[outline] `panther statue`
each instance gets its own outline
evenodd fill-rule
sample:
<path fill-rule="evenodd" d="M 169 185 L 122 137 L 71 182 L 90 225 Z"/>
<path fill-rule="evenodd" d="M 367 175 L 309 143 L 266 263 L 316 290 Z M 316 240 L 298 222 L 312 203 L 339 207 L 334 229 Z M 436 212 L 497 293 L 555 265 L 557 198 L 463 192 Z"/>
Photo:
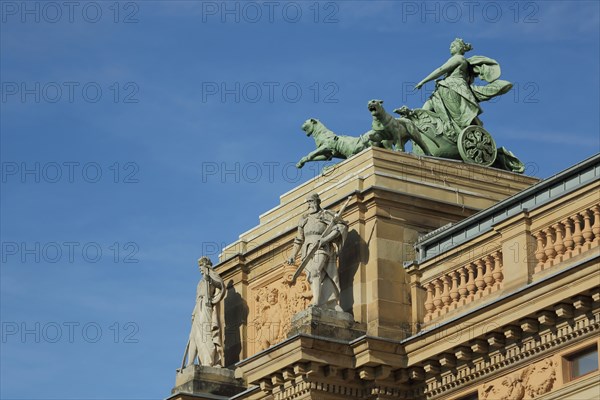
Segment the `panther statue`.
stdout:
<path fill-rule="evenodd" d="M 371 131 L 357 137 L 337 135 L 326 127 L 323 123 L 316 119 L 310 118 L 303 123 L 302 128 L 305 132 L 307 136 L 312 136 L 315 141 L 317 149 L 305 156 L 301 158 L 296 165 L 297 168 L 302 168 L 306 162 L 313 161 L 328 161 L 334 158 L 346 159 L 368 148 L 373 144 L 369 139 Z"/>
<path fill-rule="evenodd" d="M 396 118 L 386 112 L 383 106 L 383 100 L 370 100 L 368 103 L 368 108 L 373 118 L 372 129 L 368 134 L 371 141 L 377 143 L 382 143 L 384 147 L 390 149 L 404 152 L 406 143 L 410 140 L 421 148 L 425 155 L 431 155 L 429 148 L 422 138 L 422 134 L 414 123 L 406 117 Z"/>

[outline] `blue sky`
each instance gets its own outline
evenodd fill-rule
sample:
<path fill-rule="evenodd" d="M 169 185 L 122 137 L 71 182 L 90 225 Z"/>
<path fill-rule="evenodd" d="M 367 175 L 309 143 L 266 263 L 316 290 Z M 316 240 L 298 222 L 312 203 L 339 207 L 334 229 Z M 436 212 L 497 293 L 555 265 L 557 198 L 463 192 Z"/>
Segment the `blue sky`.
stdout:
<path fill-rule="evenodd" d="M 258 215 L 278 205 L 280 195 L 316 175 L 322 165 L 309 163 L 299 173 L 292 165 L 315 147 L 299 128 L 305 119 L 316 116 L 337 133 L 358 136 L 369 129 L 371 118 L 365 104 L 372 98 L 383 99 L 388 110 L 401 106 L 420 107 L 428 96 L 410 88 L 448 58 L 449 43 L 458 36 L 473 44 L 471 55 L 485 55 L 501 62 L 502 78 L 516 83 L 512 92 L 484 106 L 483 121 L 499 145 L 509 147 L 526 165 L 527 173 L 544 179 L 600 151 L 599 103 L 600 97 L 600 5 L 594 1 L 452 2 L 350 1 L 326 2 L 165 2 L 161 1 L 105 2 L 0 2 L 1 146 L 2 175 L 1 208 L 1 307 L 0 398 L 7 399 L 158 399 L 168 395 L 186 343 L 198 274 L 195 260 L 207 254 L 216 262 L 218 250 L 258 223 Z"/>

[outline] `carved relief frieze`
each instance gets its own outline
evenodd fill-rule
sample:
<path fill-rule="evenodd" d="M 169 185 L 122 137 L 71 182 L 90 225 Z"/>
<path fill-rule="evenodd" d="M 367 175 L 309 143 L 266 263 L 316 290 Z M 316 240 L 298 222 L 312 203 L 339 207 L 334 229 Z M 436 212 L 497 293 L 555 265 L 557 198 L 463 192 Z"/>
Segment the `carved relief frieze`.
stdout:
<path fill-rule="evenodd" d="M 557 362 L 551 359 L 546 359 L 513 373 L 485 384 L 481 388 L 479 397 L 483 400 L 505 399 L 522 400 L 534 399 L 552 390 L 555 384 L 557 372 Z"/>
<path fill-rule="evenodd" d="M 291 320 L 293 315 L 305 309 L 312 300 L 312 292 L 304 274 L 300 275 L 295 284 L 292 284 L 292 278 L 296 268 L 285 266 L 282 278 L 252 289 L 252 299 L 254 303 L 252 325 L 254 329 L 255 345 L 255 351 L 262 351 L 286 338 L 291 326 Z"/>

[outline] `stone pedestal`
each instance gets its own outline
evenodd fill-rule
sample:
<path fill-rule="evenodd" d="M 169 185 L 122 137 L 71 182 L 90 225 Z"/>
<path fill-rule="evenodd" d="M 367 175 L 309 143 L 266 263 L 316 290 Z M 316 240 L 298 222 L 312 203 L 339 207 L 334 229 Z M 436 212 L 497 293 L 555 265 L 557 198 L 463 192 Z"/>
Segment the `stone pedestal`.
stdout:
<path fill-rule="evenodd" d="M 238 394 L 246 389 L 242 380 L 235 378 L 234 371 L 224 368 L 219 368 L 196 365 L 191 365 L 177 372 L 175 386 L 171 391 L 172 395 L 169 399 L 173 400 L 202 399 L 212 399 L 227 398 Z"/>
<path fill-rule="evenodd" d="M 359 337 L 366 333 L 366 326 L 354 321 L 354 317 L 350 313 L 321 308 L 321 307 L 312 306 L 292 316 L 291 327 L 288 337 L 298 334 L 305 334 L 313 336 L 324 337 L 350 341 Z"/>

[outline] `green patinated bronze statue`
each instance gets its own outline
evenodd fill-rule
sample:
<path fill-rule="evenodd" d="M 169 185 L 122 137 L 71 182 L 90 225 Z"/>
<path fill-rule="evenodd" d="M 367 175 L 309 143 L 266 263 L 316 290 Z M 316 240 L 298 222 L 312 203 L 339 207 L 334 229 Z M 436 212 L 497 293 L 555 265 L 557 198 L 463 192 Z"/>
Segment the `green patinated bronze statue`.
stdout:
<path fill-rule="evenodd" d="M 513 87 L 510 82 L 499 79 L 501 72 L 499 64 L 491 58 L 480 56 L 465 58 L 464 54 L 472 49 L 471 45 L 457 38 L 450 45 L 451 57 L 440 67 L 436 69 L 416 85 L 416 89 L 420 89 L 427 82 L 436 80 L 436 87 L 432 95 L 421 108 L 410 109 L 405 106 L 394 110 L 401 118 L 394 118 L 384 110 L 381 100 L 369 100 L 368 108 L 373 118 L 372 129 L 359 137 L 337 136 L 316 120 L 310 119 L 302 127 L 309 136 L 313 135 L 318 148 L 299 161 L 296 166 L 300 168 L 308 161 L 330 160 L 334 158 L 347 158 L 358 153 L 371 146 L 376 146 L 404 152 L 407 141 L 412 141 L 414 154 L 462 160 L 466 162 L 503 169 L 523 174 L 524 164 L 509 151 L 503 147 L 497 148 L 492 136 L 485 130 L 479 116 L 482 112 L 479 103 L 507 93 Z M 475 85 L 476 78 L 488 83 L 482 85 Z"/>
<path fill-rule="evenodd" d="M 305 132 L 307 136 L 312 136 L 315 142 L 317 148 L 306 156 L 301 158 L 296 165 L 297 168 L 302 168 L 305 163 L 309 161 L 328 161 L 334 158 L 346 159 L 362 151 L 371 146 L 369 140 L 368 133 L 359 137 L 337 135 L 326 127 L 323 123 L 316 119 L 310 118 L 303 123 L 302 128 Z"/>
<path fill-rule="evenodd" d="M 422 134 L 414 123 L 409 118 L 395 118 L 386 112 L 382 105 L 384 100 L 370 100 L 368 103 L 368 108 L 373 118 L 371 131 L 367 132 L 367 136 L 372 143 L 382 144 L 381 146 L 389 149 L 404 152 L 406 143 L 410 140 L 415 144 L 418 144 L 426 155 L 431 155 L 428 145 L 424 142 Z"/>
<path fill-rule="evenodd" d="M 461 133 L 463 129 L 471 125 L 483 125 L 477 116 L 482 113 L 479 102 L 486 101 L 508 92 L 513 87 L 510 82 L 498 79 L 501 73 L 499 64 L 494 60 L 486 57 L 476 56 L 466 59 L 464 53 L 473 49 L 471 45 L 457 38 L 450 45 L 451 56 L 443 65 L 432 72 L 415 86 L 418 90 L 427 82 L 445 76 L 444 78 L 436 81 L 436 89 L 421 109 L 435 113 L 443 122 L 449 137 L 455 138 Z M 490 84 L 480 86 L 473 83 L 476 77 Z"/>
<path fill-rule="evenodd" d="M 410 110 L 404 107 L 394 111 L 414 122 L 423 131 L 427 144 L 433 144 L 431 138 L 438 136 L 440 146 L 431 153 L 437 157 L 460 159 L 467 162 L 504 169 L 520 173 L 524 172 L 524 165 L 509 151 L 504 148 L 497 149 L 494 141 L 490 134 L 483 128 L 483 124 L 478 116 L 483 112 L 478 104 L 506 93 L 512 88 L 512 83 L 499 79 L 501 72 L 500 65 L 494 60 L 484 56 L 463 57 L 466 52 L 472 50 L 472 46 L 457 37 L 450 45 L 451 57 L 441 66 L 432 72 L 415 86 L 419 90 L 426 82 L 443 77 L 436 81 L 436 89 L 421 109 Z M 412 151 L 416 154 L 428 154 L 417 142 Z M 489 83 L 483 85 L 474 85 L 475 77 Z"/>

